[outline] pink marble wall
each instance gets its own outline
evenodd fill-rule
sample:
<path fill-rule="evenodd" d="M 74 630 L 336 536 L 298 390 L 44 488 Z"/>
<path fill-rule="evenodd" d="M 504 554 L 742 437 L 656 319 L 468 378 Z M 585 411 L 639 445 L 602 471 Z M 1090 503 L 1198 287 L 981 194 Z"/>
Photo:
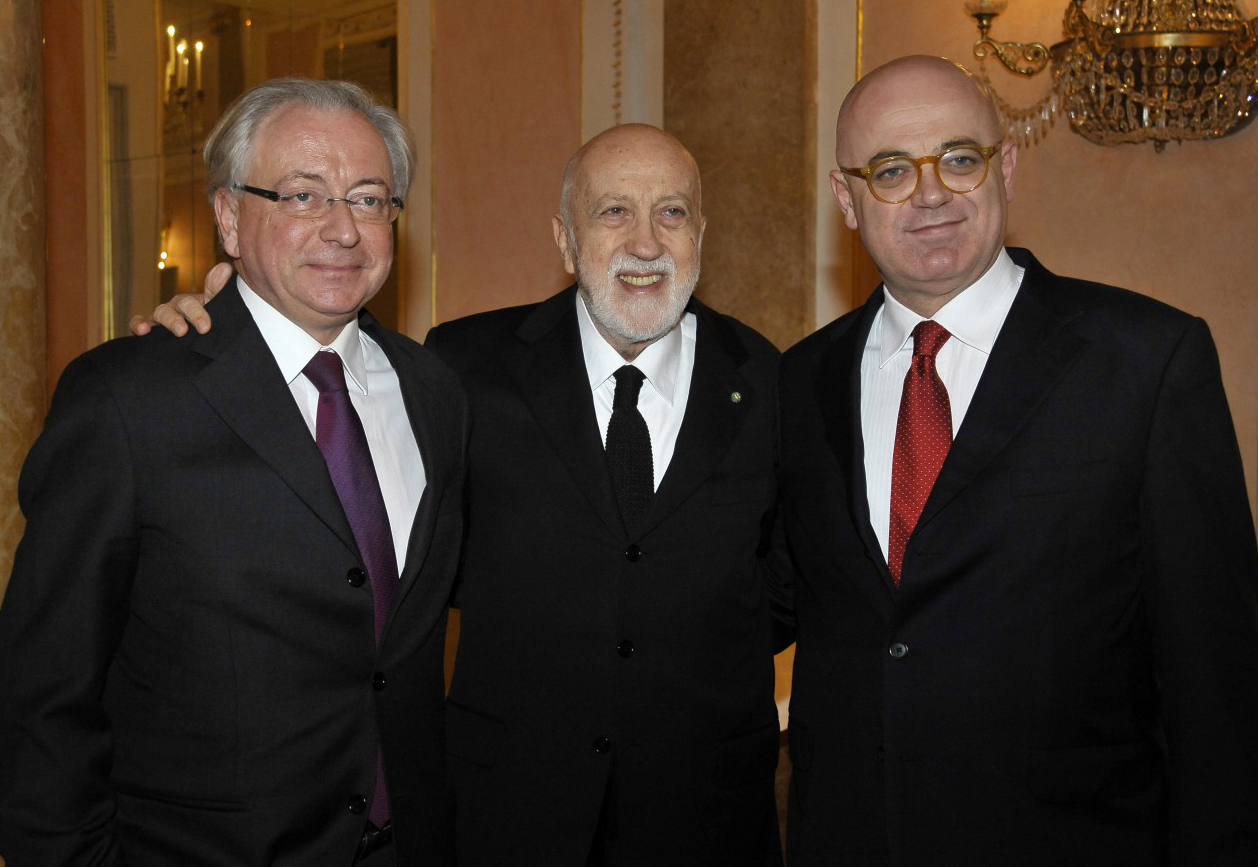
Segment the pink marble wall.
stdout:
<path fill-rule="evenodd" d="M 738 317 L 784 349 L 813 331 L 813 305 L 815 206 L 814 152 L 816 55 L 815 8 L 812 2 L 768 0 L 665 2 L 664 126 L 689 148 L 699 164 L 703 185 L 703 209 L 708 221 L 698 297 L 721 311 Z"/>
<path fill-rule="evenodd" d="M 557 211 L 563 166 L 580 144 L 580 42 L 581 6 L 579 0 L 537 3 L 526 0 L 462 0 L 433 3 L 432 177 L 435 323 L 476 312 L 543 299 L 569 283 L 553 241 L 550 218 Z"/>
<path fill-rule="evenodd" d="M 0 297 L 0 394 L 5 395 L 0 406 L 0 597 L 7 585 L 14 550 L 24 527 L 16 501 L 16 487 L 21 464 L 40 427 L 45 407 L 44 227 L 42 55 L 40 39 L 40 3 L 36 0 L 0 0 L 0 274 L 4 274 Z"/>

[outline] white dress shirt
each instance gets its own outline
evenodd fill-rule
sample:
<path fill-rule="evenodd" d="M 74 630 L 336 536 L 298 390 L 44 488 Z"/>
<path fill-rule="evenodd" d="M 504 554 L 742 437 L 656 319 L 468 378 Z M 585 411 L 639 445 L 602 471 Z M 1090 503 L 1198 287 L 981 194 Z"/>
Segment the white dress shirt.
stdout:
<path fill-rule="evenodd" d="M 403 570 L 413 521 L 427 480 L 424 467 L 402 398 L 399 379 L 381 347 L 359 328 L 357 318 L 351 320 L 329 346 L 323 346 L 249 288 L 238 275 L 237 282 L 242 297 L 274 357 L 313 438 L 316 432 L 319 391 L 301 372 L 317 351 L 331 349 L 341 357 L 346 375 L 347 388 L 352 404 L 361 419 L 385 504 L 395 548 L 399 573 Z"/>
<path fill-rule="evenodd" d="M 884 303 L 876 314 L 863 353 L 861 371 L 861 417 L 868 502 L 873 529 L 886 556 L 889 534 L 891 487 L 895 437 L 904 379 L 913 357 L 912 331 L 923 318 L 894 299 L 884 288 Z M 941 348 L 936 358 L 936 368 L 949 394 L 954 438 L 959 431 L 994 344 L 1020 286 L 1024 272 L 1002 248 L 995 262 L 979 279 L 938 310 L 933 319 L 953 335 Z"/>
<path fill-rule="evenodd" d="M 642 350 L 632 364 L 646 376 L 636 404 L 646 423 L 651 439 L 655 490 L 657 489 L 671 460 L 686 408 L 693 370 L 697 325 L 693 313 L 684 313 L 679 325 Z M 598 331 L 579 292 L 576 301 L 582 348 L 599 428 L 605 445 L 607 428 L 611 417 L 615 387 L 614 372 L 627 363 Z"/>

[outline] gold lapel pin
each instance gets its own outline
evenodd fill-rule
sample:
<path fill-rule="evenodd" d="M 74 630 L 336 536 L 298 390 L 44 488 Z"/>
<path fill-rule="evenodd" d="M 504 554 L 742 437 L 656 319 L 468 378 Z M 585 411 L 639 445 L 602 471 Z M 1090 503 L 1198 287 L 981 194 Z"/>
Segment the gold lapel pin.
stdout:
<path fill-rule="evenodd" d="M 740 391 L 735 391 L 730 394 L 730 398 L 731 402 L 736 403 L 740 403 L 742 399 L 742 395 Z"/>

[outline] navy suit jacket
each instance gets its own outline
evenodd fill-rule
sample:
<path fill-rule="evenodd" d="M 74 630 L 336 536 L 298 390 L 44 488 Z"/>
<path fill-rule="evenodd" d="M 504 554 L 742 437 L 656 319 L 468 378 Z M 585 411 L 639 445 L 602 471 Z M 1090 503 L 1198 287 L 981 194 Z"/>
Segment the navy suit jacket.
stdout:
<path fill-rule="evenodd" d="M 781 379 L 783 523 L 792 566 L 779 571 L 795 598 L 798 638 L 789 726 L 793 763 L 787 858 L 792 867 L 815 865 L 1250 865 L 1258 863 L 1258 555 L 1237 445 L 1211 340 L 1204 322 L 1132 292 L 1052 275 L 1024 250 L 1010 250 L 1026 275 L 907 549 L 899 589 L 893 585 L 868 513 L 860 414 L 860 359 L 882 293 L 785 354 Z"/>
<path fill-rule="evenodd" d="M 460 642 L 449 698 L 448 740 L 456 803 L 458 852 L 461 865 L 584 867 L 613 766 L 620 845 L 626 867 L 756 867 L 781 861 L 772 787 L 780 740 L 773 697 L 772 626 L 761 566 L 775 500 L 776 349 L 752 330 L 693 301 L 698 324 L 692 383 L 673 457 L 638 533 L 626 532 L 614 495 L 580 343 L 573 287 L 539 304 L 482 314 L 439 326 L 426 341 L 460 375 L 472 405 L 473 431 L 469 454 L 467 542 L 459 580 Z"/>
<path fill-rule="evenodd" d="M 349 865 L 365 823 L 364 800 L 373 793 L 377 751 L 383 748 L 400 863 L 450 864 L 449 802 L 443 787 L 443 647 L 446 610 L 461 539 L 467 404 L 453 374 L 422 347 L 360 315 L 361 326 L 382 346 L 396 371 L 427 475 L 395 601 L 380 647 L 375 646 L 370 584 L 354 578 L 362 561 L 321 454 L 233 282 L 210 305 L 214 330 L 177 338 L 168 333 L 111 341 L 72 362 L 60 382 L 45 428 L 24 466 L 19 494 L 28 523 L 0 617 L 0 849 L 11 867 L 90 864 L 269 865 Z"/>

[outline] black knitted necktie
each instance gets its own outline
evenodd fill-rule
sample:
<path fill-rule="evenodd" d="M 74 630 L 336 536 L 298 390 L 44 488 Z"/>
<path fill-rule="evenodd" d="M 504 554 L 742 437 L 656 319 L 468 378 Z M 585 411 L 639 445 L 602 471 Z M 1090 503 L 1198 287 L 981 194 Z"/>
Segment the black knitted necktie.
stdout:
<path fill-rule="evenodd" d="M 653 459 L 649 432 L 645 421 L 637 407 L 638 396 L 645 376 L 638 368 L 626 364 L 615 372 L 616 386 L 613 402 L 613 410 L 606 435 L 606 451 L 614 488 L 626 526 L 633 533 L 646 511 L 654 491 Z"/>

